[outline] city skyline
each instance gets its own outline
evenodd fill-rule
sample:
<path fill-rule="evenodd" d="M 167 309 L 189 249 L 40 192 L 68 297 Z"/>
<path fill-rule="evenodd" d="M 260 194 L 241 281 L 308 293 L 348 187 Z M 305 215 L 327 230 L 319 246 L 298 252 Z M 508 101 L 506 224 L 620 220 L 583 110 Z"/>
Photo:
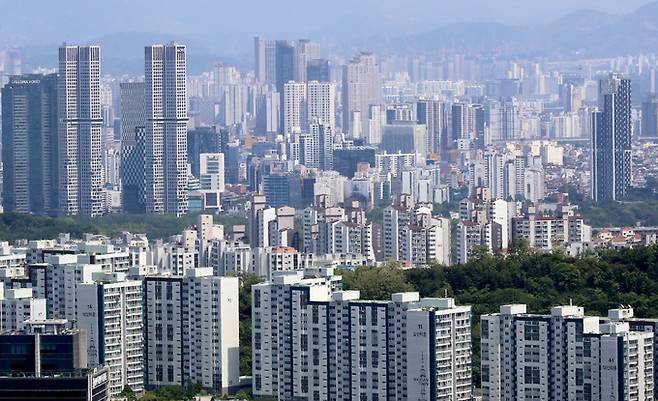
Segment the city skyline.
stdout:
<path fill-rule="evenodd" d="M 460 2 L 370 0 L 309 5 L 300 1 L 219 3 L 210 0 L 100 3 L 31 1 L 31 15 L 20 3 L 10 3 L 0 25 L 0 399 L 47 399 L 111 401 L 179 400 L 366 401 L 652 401 L 658 398 L 658 150 L 658 1 L 558 0 L 550 2 L 465 0 Z"/>

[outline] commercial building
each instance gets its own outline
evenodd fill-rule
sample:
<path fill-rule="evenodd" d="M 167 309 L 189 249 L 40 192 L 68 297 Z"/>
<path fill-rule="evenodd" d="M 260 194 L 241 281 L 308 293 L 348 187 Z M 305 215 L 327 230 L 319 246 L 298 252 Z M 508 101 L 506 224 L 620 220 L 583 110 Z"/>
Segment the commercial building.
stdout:
<path fill-rule="evenodd" d="M 57 211 L 58 199 L 58 145 L 57 75 L 29 74 L 11 77 L 9 82 L 2 90 L 2 132 L 3 190 L 2 195 L 4 212 L 14 212 L 40 214 L 53 214 Z"/>
<path fill-rule="evenodd" d="M 120 169 L 121 181 L 122 206 L 125 213 L 142 213 L 146 212 L 145 197 L 145 147 L 146 133 L 145 86 L 144 82 L 126 82 L 120 84 L 121 102 L 121 165 Z"/>

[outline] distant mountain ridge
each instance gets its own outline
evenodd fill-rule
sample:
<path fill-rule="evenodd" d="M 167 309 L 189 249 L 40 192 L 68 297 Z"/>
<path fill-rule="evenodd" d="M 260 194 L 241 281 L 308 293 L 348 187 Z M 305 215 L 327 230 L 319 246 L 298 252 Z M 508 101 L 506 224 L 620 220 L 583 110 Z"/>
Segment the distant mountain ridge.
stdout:
<path fill-rule="evenodd" d="M 493 23 L 457 23 L 438 27 L 425 33 L 398 38 L 386 43 L 390 50 L 413 52 L 428 52 L 461 50 L 473 53 L 499 51 L 522 54 L 573 54 L 582 57 L 591 57 L 621 55 L 643 52 L 658 52 L 658 1 L 644 5 L 631 13 L 623 15 L 615 15 L 593 10 L 578 10 L 549 23 L 535 26 L 516 26 Z M 375 50 L 382 50 L 375 37 L 361 42 Z"/>
<path fill-rule="evenodd" d="M 599 57 L 635 54 L 642 52 L 658 52 L 658 1 L 652 1 L 627 14 L 618 15 L 587 9 L 572 12 L 550 22 L 524 26 L 489 22 L 464 22 L 444 24 L 418 23 L 412 33 L 402 34 L 409 21 L 404 24 L 391 15 L 374 20 L 361 14 L 346 15 L 339 21 L 321 21 L 307 37 L 320 42 L 324 51 L 329 50 L 348 56 L 359 50 L 371 50 L 376 52 L 409 54 L 447 52 L 464 52 L 474 54 L 484 54 L 493 52 L 518 56 L 544 55 L 548 56 Z M 188 45 L 188 68 L 190 75 L 209 70 L 215 62 L 222 61 L 246 70 L 253 67 L 251 34 L 243 32 L 174 34 L 153 32 L 122 32 L 94 35 L 90 32 L 81 43 L 93 43 L 102 45 L 103 73 L 118 74 L 143 74 L 143 45 L 166 42 L 173 39 Z M 24 61 L 27 68 L 40 67 L 55 67 L 57 63 L 57 47 L 59 42 L 24 45 Z M 164 21 L 162 26 L 177 29 L 175 24 Z M 373 25 L 391 27 L 386 29 L 372 30 Z M 341 30 L 345 25 L 356 27 L 348 30 Z"/>

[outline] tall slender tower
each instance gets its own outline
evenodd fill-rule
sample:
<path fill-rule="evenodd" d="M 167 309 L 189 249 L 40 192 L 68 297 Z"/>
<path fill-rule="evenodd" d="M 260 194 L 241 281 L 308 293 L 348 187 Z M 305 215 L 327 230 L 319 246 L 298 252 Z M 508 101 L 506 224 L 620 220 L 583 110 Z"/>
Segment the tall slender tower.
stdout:
<path fill-rule="evenodd" d="M 63 45 L 59 50 L 58 110 L 59 164 L 59 213 L 65 215 L 85 214 L 93 216 L 103 213 L 102 188 L 102 174 L 101 137 L 102 123 L 100 93 L 100 46 L 73 46 Z"/>
<path fill-rule="evenodd" d="M 175 43 L 164 45 L 154 45 L 145 47 L 145 86 L 146 108 L 145 159 L 145 184 L 146 212 L 151 213 L 170 213 L 179 216 L 187 212 L 188 204 L 187 159 L 187 132 L 186 47 Z"/>
<path fill-rule="evenodd" d="M 383 97 L 382 78 L 373 53 L 361 53 L 344 66 L 343 74 L 343 84 L 342 88 L 343 102 L 343 131 L 348 132 L 354 137 L 368 132 L 367 119 L 368 114 L 370 105 L 379 105 L 383 104 Z M 354 126 L 360 124 L 360 130 Z"/>
<path fill-rule="evenodd" d="M 322 124 L 326 127 L 330 127 L 331 129 L 335 129 L 335 105 L 336 101 L 335 97 L 336 89 L 334 83 L 327 82 L 309 81 L 307 85 L 308 109 L 308 117 L 309 123 L 318 123 Z"/>
<path fill-rule="evenodd" d="M 123 212 L 128 213 L 145 213 L 144 193 L 145 181 L 144 172 L 146 116 L 145 109 L 145 82 L 125 82 L 120 84 L 121 102 L 121 186 Z"/>
<path fill-rule="evenodd" d="M 310 61 L 320 58 L 320 47 L 318 43 L 304 39 L 300 39 L 295 42 L 294 65 L 294 69 L 293 73 L 295 82 L 307 82 L 307 67 Z"/>
<path fill-rule="evenodd" d="M 290 81 L 294 81 L 296 68 L 295 67 L 295 49 L 294 45 L 291 41 L 283 40 L 277 40 L 275 43 L 275 72 L 276 76 L 275 83 L 277 91 L 282 95 L 284 90 L 284 85 Z"/>
<path fill-rule="evenodd" d="M 42 75 L 38 74 L 11 76 L 9 83 L 2 90 L 2 110 L 3 204 L 5 213 L 12 211 L 37 214 L 50 214 L 56 212 L 58 186 L 57 153 L 57 132 L 58 128 L 57 113 L 57 74 Z"/>
<path fill-rule="evenodd" d="M 267 77 L 266 60 L 266 53 L 267 41 L 263 39 L 258 36 L 254 37 L 254 70 L 256 79 L 260 82 L 266 82 Z"/>
<path fill-rule="evenodd" d="M 600 81 L 599 94 L 599 111 L 594 112 L 592 118 L 592 197 L 594 201 L 613 200 L 620 200 L 626 197 L 628 188 L 631 182 L 632 141 L 631 120 L 631 80 L 616 74 L 611 74 L 609 78 Z"/>
<path fill-rule="evenodd" d="M 308 126 L 307 105 L 307 97 L 306 84 L 295 82 L 289 82 L 284 85 L 283 100 L 283 119 L 284 133 L 288 135 L 297 132 L 306 131 Z"/>

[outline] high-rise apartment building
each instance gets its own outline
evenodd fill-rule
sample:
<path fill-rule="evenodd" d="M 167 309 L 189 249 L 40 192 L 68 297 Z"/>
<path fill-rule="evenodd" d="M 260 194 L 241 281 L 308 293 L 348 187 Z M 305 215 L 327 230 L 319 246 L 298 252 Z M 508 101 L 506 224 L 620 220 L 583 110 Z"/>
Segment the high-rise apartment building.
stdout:
<path fill-rule="evenodd" d="M 188 208 L 187 161 L 187 128 L 186 47 L 175 43 L 164 45 L 152 45 L 145 48 L 146 142 L 145 151 L 145 189 L 146 209 L 147 213 L 168 213 L 180 216 L 186 213 Z"/>
<path fill-rule="evenodd" d="M 239 384 L 239 356 L 238 277 L 216 277 L 212 275 L 212 268 L 187 269 L 185 276 L 153 276 L 145 278 L 144 287 L 145 324 L 144 331 L 146 363 L 145 377 L 147 386 L 173 385 L 184 386 L 190 381 L 224 394 L 234 390 Z"/>
<path fill-rule="evenodd" d="M 314 150 L 317 149 L 318 168 L 322 170 L 333 170 L 333 148 L 334 140 L 333 136 L 334 132 L 333 128 L 329 124 L 312 123 L 310 126 L 310 134 L 314 142 Z"/>
<path fill-rule="evenodd" d="M 254 37 L 254 70 L 256 79 L 260 82 L 266 82 L 272 84 L 274 84 L 276 80 L 276 41 L 272 40 L 264 39 L 258 36 Z"/>
<path fill-rule="evenodd" d="M 427 141 L 426 148 L 428 152 L 439 154 L 447 148 L 449 140 L 447 134 L 448 130 L 446 105 L 443 102 L 434 100 L 419 100 L 416 104 L 416 119 L 418 123 L 427 126 Z"/>
<path fill-rule="evenodd" d="M 58 196 L 58 165 L 57 74 L 45 75 L 29 74 L 11 77 L 9 82 L 2 90 L 2 132 L 3 190 L 2 195 L 4 211 L 39 214 L 53 214 L 57 212 Z"/>
<path fill-rule="evenodd" d="M 461 139 L 469 139 L 474 136 L 475 126 L 475 115 L 470 103 L 454 103 L 451 108 L 451 116 L 452 130 L 451 141 L 457 141 Z"/>
<path fill-rule="evenodd" d="M 617 400 L 648 401 L 653 399 L 653 332 L 630 332 L 628 323 L 613 319 L 610 323 L 600 324 L 601 318 L 594 316 L 585 316 L 583 308 L 570 305 L 551 308 L 551 315 L 527 314 L 525 305 L 501 305 L 499 314 L 481 315 L 481 356 L 482 394 L 484 401 L 511 400 Z"/>
<path fill-rule="evenodd" d="M 127 213 L 142 213 L 146 212 L 145 197 L 145 137 L 146 131 L 145 86 L 144 82 L 126 82 L 120 84 L 121 104 L 121 185 L 123 211 Z"/>
<path fill-rule="evenodd" d="M 289 135 L 295 133 L 300 133 L 307 130 L 308 124 L 308 118 L 307 114 L 308 108 L 307 104 L 306 87 L 306 83 L 294 82 L 291 81 L 284 84 L 283 95 L 283 122 L 284 134 Z"/>
<path fill-rule="evenodd" d="M 78 327 L 85 332 L 87 339 L 87 360 L 90 367 L 106 364 L 109 369 L 109 392 L 111 397 L 116 397 L 126 385 L 138 394 L 144 390 L 144 362 L 143 313 L 142 281 L 127 280 L 124 273 L 116 273 L 112 275 L 101 274 L 95 275 L 93 282 L 82 283 L 77 286 L 78 306 Z"/>
<path fill-rule="evenodd" d="M 628 188 L 631 184 L 632 152 L 631 95 L 631 80 L 617 74 L 611 74 L 608 78 L 600 81 L 599 88 L 599 110 L 592 114 L 592 197 L 593 201 L 621 200 L 626 197 Z"/>
<path fill-rule="evenodd" d="M 307 85 L 307 100 L 308 110 L 307 115 L 309 124 L 318 123 L 335 130 L 336 128 L 335 116 L 336 90 L 334 83 L 314 81 L 309 81 Z"/>
<path fill-rule="evenodd" d="M 342 102 L 343 108 L 343 131 L 352 135 L 352 137 L 360 137 L 369 132 L 367 123 L 370 105 L 379 105 L 383 104 L 383 100 L 382 77 L 375 59 L 375 55 L 371 53 L 360 53 L 347 64 L 343 68 Z"/>
<path fill-rule="evenodd" d="M 405 400 L 471 400 L 471 364 L 470 323 L 471 311 L 469 306 L 456 306 L 453 299 L 420 299 L 418 293 L 397 293 L 388 301 L 359 300 L 359 291 L 338 291 L 341 287 L 340 277 L 333 276 L 333 269 L 322 269 L 321 271 L 296 272 L 274 276 L 272 281 L 252 286 L 252 321 L 253 389 L 254 395 L 282 399 L 315 400 L 336 400 L 351 399 L 372 401 L 388 399 Z"/>
<path fill-rule="evenodd" d="M 73 46 L 63 45 L 59 50 L 58 103 L 59 169 L 59 214 L 68 215 L 82 214 L 91 215 L 100 215 L 103 211 L 102 186 L 102 170 L 101 139 L 102 123 L 100 93 L 100 46 Z"/>

